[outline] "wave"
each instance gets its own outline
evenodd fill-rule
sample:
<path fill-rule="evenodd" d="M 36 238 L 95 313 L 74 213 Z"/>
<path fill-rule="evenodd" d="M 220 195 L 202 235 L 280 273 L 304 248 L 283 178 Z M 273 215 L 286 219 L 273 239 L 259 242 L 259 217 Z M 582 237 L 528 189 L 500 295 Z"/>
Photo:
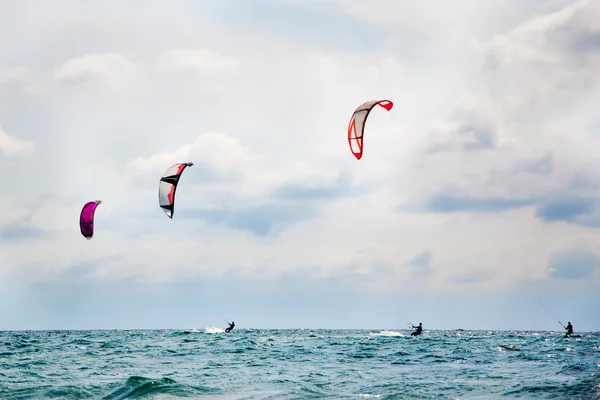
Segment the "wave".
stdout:
<path fill-rule="evenodd" d="M 119 399 L 145 397 L 160 395 L 170 395 L 176 397 L 187 397 L 191 394 L 220 394 L 221 390 L 200 386 L 193 386 L 179 383 L 172 379 L 167 377 L 163 377 L 158 379 L 153 379 L 141 376 L 132 376 L 127 379 L 125 383 L 116 388 L 104 398 L 109 399 Z"/>
<path fill-rule="evenodd" d="M 205 333 L 209 333 L 213 334 L 220 333 L 224 333 L 224 329 L 217 327 L 212 326 L 214 327 L 206 327 L 205 329 Z"/>
<path fill-rule="evenodd" d="M 405 335 L 401 332 L 389 330 L 383 330 L 378 333 L 372 332 L 369 333 L 369 336 L 381 336 L 392 337 L 403 336 Z"/>

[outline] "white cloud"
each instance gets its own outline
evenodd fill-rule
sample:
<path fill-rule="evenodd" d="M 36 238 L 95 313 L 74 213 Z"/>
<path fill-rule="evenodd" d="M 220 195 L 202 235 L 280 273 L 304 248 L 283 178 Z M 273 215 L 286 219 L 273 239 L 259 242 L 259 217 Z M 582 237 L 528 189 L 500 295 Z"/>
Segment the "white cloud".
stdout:
<path fill-rule="evenodd" d="M 196 201 L 196 205 L 210 208 L 224 204 L 232 207 L 249 206 L 264 203 L 276 189 L 290 187 L 310 190 L 331 187 L 340 176 L 341 169 L 329 160 L 285 162 L 278 158 L 272 159 L 264 156 L 264 151 L 249 148 L 230 136 L 219 132 L 209 132 L 198 136 L 193 142 L 172 150 L 165 146 L 166 151 L 148 156 L 139 156 L 123 163 L 109 162 L 99 163 L 74 174 L 72 182 L 76 183 L 70 191 L 76 191 L 92 179 L 97 189 L 96 193 L 103 192 L 112 200 L 102 205 L 110 211 L 116 207 L 124 207 L 131 199 L 131 195 L 139 196 L 135 191 L 139 190 L 147 195 L 151 193 L 151 203 L 153 208 L 159 178 L 167 168 L 176 163 L 185 162 L 193 162 L 193 166 L 184 172 L 182 188 L 187 188 L 199 197 Z M 184 201 L 180 204 L 192 204 Z"/>
<path fill-rule="evenodd" d="M 24 205 L 16 196 L 12 196 L 0 200 L 0 228 L 4 228 L 6 227 L 22 221 L 30 214 L 29 208 Z"/>
<path fill-rule="evenodd" d="M 19 94 L 36 95 L 41 94 L 42 89 L 38 83 L 35 74 L 28 68 L 22 66 L 20 67 L 13 67 L 4 69 L 0 69 L 0 95 L 6 95 L 7 99 L 13 102 L 17 99 Z"/>
<path fill-rule="evenodd" d="M 22 67 L 17 67 L 4 70 L 0 70 L 0 85 L 15 85 L 17 86 L 29 84 L 31 80 L 31 77 L 29 72 L 26 68 Z"/>
<path fill-rule="evenodd" d="M 186 71 L 194 71 L 200 73 L 205 72 L 228 71 L 237 69 L 239 63 L 237 59 L 230 56 L 226 56 L 208 49 L 171 49 L 162 55 L 160 64 L 162 68 L 167 70 L 188 72 Z"/>
<path fill-rule="evenodd" d="M 55 79 L 68 85 L 76 86 L 93 84 L 102 87 L 107 86 L 111 88 L 120 88 L 129 83 L 140 71 L 138 67 L 121 54 L 113 53 L 90 53 L 71 59 L 57 69 L 54 74 Z"/>
<path fill-rule="evenodd" d="M 200 135 L 192 144 L 183 146 L 171 153 L 161 153 L 148 158 L 138 157 L 129 164 L 130 168 L 141 171 L 163 172 L 164 166 L 169 166 L 177 162 L 183 162 L 188 159 L 197 159 L 219 170 L 227 170 L 233 168 L 242 169 L 249 163 L 253 161 L 253 156 L 247 150 L 242 147 L 238 141 L 222 133 L 216 132 L 212 132 Z"/>
<path fill-rule="evenodd" d="M 415 162 L 423 168 L 412 172 L 408 185 L 414 186 L 426 196 L 442 188 L 456 190 L 463 194 L 482 196 L 543 197 L 564 189 L 573 177 L 589 167 L 589 163 L 596 158 L 595 149 L 600 143 L 593 127 L 597 124 L 596 100 L 600 97 L 597 74 L 600 64 L 597 48 L 591 44 L 599 39 L 596 33 L 600 28 L 597 17 L 600 13 L 597 3 L 584 1 L 571 4 L 557 11 L 528 21 L 504 34 L 497 34 L 474 49 L 480 57 L 480 70 L 465 83 L 465 90 L 460 92 L 455 104 L 420 130 L 420 141 L 417 146 L 418 151 L 435 152 Z M 552 173 L 543 175 L 519 172 L 514 168 L 518 165 L 525 166 L 545 156 L 551 155 L 553 160 Z"/>
<path fill-rule="evenodd" d="M 548 107 L 558 102 L 577 101 L 577 97 L 570 97 L 576 93 L 579 97 L 596 89 L 598 84 L 596 72 L 600 62 L 600 57 L 594 49 L 600 33 L 600 24 L 596 21 L 600 11 L 597 2 L 586 1 L 576 2 L 553 13 L 535 18 L 505 34 L 498 34 L 482 46 L 485 67 L 489 74 L 484 76 L 499 96 L 499 100 L 508 106 L 511 100 L 514 107 L 533 107 L 530 112 L 541 106 Z M 518 91 L 522 96 L 512 96 Z"/>
<path fill-rule="evenodd" d="M 34 154 L 35 150 L 35 145 L 32 141 L 28 141 L 15 138 L 10 135 L 4 130 L 0 126 L 0 158 L 10 158 Z"/>

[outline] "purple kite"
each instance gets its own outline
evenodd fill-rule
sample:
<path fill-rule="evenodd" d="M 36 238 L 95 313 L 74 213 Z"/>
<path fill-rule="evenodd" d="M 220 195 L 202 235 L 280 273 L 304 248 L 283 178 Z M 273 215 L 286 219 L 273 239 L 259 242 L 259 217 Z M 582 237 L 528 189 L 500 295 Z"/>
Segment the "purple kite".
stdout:
<path fill-rule="evenodd" d="M 88 240 L 92 238 L 94 231 L 94 214 L 96 209 L 98 205 L 103 202 L 100 200 L 90 202 L 86 203 L 83 208 L 80 215 L 80 227 L 82 235 Z"/>

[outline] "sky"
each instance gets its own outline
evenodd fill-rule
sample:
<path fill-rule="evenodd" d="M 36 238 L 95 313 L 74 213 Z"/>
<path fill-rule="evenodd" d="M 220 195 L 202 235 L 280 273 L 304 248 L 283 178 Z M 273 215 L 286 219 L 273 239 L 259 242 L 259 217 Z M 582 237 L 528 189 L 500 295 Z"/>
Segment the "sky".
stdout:
<path fill-rule="evenodd" d="M 571 320 L 576 331 L 600 331 L 600 84 L 600 2 L 555 0 L 459 0 L 454 2 L 391 0 L 290 0 L 54 1 L 52 5 L 32 0 L 0 3 L 0 254 L 0 329 L 203 329 L 234 320 L 238 328 L 408 329 L 407 322 L 422 322 L 425 329 L 556 330 Z M 354 159 L 347 142 L 348 121 L 358 105 L 372 99 L 390 99 L 393 109 L 374 108 L 366 124 L 363 159 Z M 158 182 L 164 170 L 178 162 L 195 163 L 181 175 L 172 220 L 158 206 Z M 89 242 L 79 232 L 79 214 L 86 201 L 102 200 L 95 214 L 95 235 Z"/>

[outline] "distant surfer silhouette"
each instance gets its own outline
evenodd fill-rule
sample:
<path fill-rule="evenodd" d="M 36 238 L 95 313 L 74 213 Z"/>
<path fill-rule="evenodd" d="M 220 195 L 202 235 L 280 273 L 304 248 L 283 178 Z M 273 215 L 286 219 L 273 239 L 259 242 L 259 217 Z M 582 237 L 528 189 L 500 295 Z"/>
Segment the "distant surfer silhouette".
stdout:
<path fill-rule="evenodd" d="M 565 337 L 569 336 L 573 334 L 573 327 L 570 320 L 565 328 L 567 332 L 566 331 Z"/>
<path fill-rule="evenodd" d="M 416 329 L 415 331 L 411 333 L 411 336 L 416 336 L 421 334 L 422 332 L 422 323 L 418 323 L 420 324 L 417 326 L 412 325 L 413 328 L 417 328 Z"/>
<path fill-rule="evenodd" d="M 229 333 L 230 332 L 234 329 L 235 325 L 234 321 L 233 320 L 230 324 L 229 322 L 229 327 L 225 329 L 225 333 Z"/>

